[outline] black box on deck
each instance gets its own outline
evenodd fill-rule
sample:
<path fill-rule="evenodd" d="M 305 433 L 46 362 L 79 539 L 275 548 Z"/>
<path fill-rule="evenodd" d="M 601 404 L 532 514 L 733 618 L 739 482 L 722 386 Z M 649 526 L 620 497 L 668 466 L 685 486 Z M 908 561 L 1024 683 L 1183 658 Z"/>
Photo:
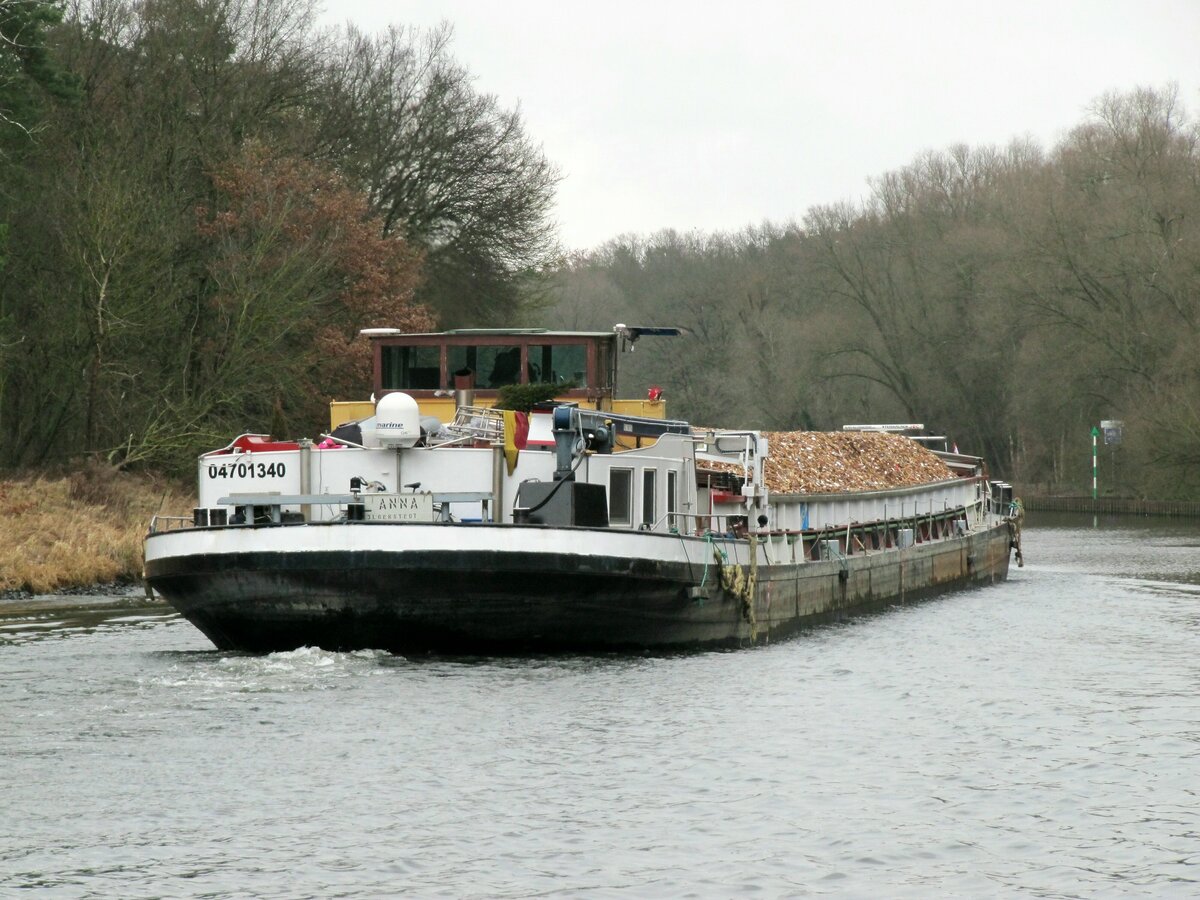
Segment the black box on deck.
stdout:
<path fill-rule="evenodd" d="M 608 527 L 607 491 L 604 485 L 568 481 L 564 482 L 526 482 L 521 484 L 518 494 L 517 511 L 528 510 L 527 524 L 542 524 L 560 526 Z"/>

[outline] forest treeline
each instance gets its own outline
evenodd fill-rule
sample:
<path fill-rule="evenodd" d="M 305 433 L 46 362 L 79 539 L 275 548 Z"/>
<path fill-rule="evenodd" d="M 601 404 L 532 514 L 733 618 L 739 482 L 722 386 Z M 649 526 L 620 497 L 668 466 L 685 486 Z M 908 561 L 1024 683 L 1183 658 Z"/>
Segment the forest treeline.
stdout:
<path fill-rule="evenodd" d="M 702 423 L 784 430 L 870 422 L 921 423 L 952 438 L 963 451 L 986 454 L 996 472 L 1021 483 L 1080 492 L 1091 487 L 1091 428 L 1102 420 L 1124 421 L 1121 447 L 1102 447 L 1101 489 L 1162 498 L 1200 497 L 1200 168 L 1196 127 L 1188 124 L 1174 90 L 1141 90 L 1100 98 L 1086 118 L 1049 151 L 1023 140 L 1001 149 L 956 147 L 922 154 L 909 165 L 872 180 L 867 199 L 812 208 L 799 223 L 749 228 L 736 234 L 663 233 L 620 238 L 574 258 L 557 275 L 555 325 L 610 328 L 613 322 L 686 326 L 694 335 L 639 348 L 624 364 L 626 388 L 664 385 L 672 412 Z"/>
<path fill-rule="evenodd" d="M 244 430 L 309 436 L 324 424 L 330 397 L 360 397 L 367 381 L 361 328 L 539 325 L 607 330 L 615 323 L 684 325 L 688 337 L 643 341 L 622 363 L 623 394 L 662 384 L 673 414 L 703 424 L 780 429 L 832 429 L 853 421 L 919 421 L 992 460 L 996 472 L 1017 481 L 1076 491 L 1090 484 L 1090 428 L 1104 418 L 1124 420 L 1124 444 L 1106 455 L 1107 487 L 1156 498 L 1200 497 L 1200 176 L 1196 132 L 1172 88 L 1105 96 L 1052 148 L 1021 140 L 1002 148 L 950 147 L 872 180 L 866 200 L 815 207 L 794 223 L 767 223 L 735 233 L 665 233 L 623 237 L 564 259 L 549 217 L 559 174 L 515 111 L 475 89 L 469 71 L 451 55 L 451 31 L 320 29 L 311 0 L 0 0 L 0 469 L 42 466 L 87 456 L 123 466 L 189 469 L 195 453 Z"/>
<path fill-rule="evenodd" d="M 526 132 L 518 114 L 474 89 L 469 72 L 452 57 L 447 26 L 424 33 L 397 27 L 377 35 L 315 27 L 317 4 L 304 0 L 0 0 L 0 430 L 0 467 L 29 467 L 88 454 L 120 466 L 185 464 L 198 449 L 250 429 L 309 435 L 326 421 L 330 397 L 358 397 L 369 382 L 360 327 L 508 324 L 539 287 L 534 275 L 556 258 L 555 233 L 547 218 L 558 174 Z"/>

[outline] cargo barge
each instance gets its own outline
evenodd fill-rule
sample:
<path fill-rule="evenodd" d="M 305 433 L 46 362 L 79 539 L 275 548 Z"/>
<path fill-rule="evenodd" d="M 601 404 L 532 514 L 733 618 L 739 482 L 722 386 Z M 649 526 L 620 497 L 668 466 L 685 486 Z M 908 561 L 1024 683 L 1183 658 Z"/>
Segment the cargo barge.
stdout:
<path fill-rule="evenodd" d="M 154 518 L 145 542 L 145 582 L 224 650 L 266 652 L 306 646 L 416 653 L 580 652 L 750 646 L 783 638 L 809 625 L 961 588 L 1004 581 L 1020 527 L 1003 485 L 990 481 L 981 458 L 926 448 L 886 429 L 773 435 L 749 430 L 702 429 L 662 417 L 661 400 L 615 401 L 616 361 L 622 343 L 666 330 L 617 327 L 613 333 L 477 332 L 413 335 L 374 330 L 377 400 L 351 428 L 332 429 L 317 443 L 246 435 L 198 459 L 199 501 L 191 519 Z M 561 397 L 526 414 L 489 407 L 505 383 L 533 384 L 565 384 Z M 810 477 L 822 457 L 836 456 L 838 478 L 816 491 Z M 513 364 L 509 373 L 477 382 L 480 365 L 507 353 Z"/>

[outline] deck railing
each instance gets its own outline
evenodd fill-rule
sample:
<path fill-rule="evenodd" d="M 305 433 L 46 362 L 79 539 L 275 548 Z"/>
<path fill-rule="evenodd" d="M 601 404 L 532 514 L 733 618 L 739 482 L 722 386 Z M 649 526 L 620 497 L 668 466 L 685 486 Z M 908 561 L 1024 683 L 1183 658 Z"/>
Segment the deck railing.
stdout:
<path fill-rule="evenodd" d="M 179 530 L 192 527 L 194 523 L 192 517 L 156 515 L 152 517 L 149 528 L 149 532 L 153 534 L 165 531 Z"/>

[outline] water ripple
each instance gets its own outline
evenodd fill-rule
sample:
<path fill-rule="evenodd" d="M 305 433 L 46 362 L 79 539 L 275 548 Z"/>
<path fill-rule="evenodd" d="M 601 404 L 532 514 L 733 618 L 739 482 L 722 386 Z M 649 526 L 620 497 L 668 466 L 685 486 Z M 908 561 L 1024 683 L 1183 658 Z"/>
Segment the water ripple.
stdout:
<path fill-rule="evenodd" d="M 671 656 L 443 660 L 305 649 L 266 656 L 219 653 L 178 617 L 142 614 L 11 623 L 0 635 L 0 810 L 0 894 L 20 887 L 67 897 L 419 896 L 424 897 L 1034 896 L 1055 897 L 1193 896 L 1199 892 L 1200 602 L 1196 530 L 1121 526 L 1115 529 L 1030 528 L 1025 541 L 1029 562 L 1010 583 L 819 630 L 792 641 L 752 651 Z"/>

